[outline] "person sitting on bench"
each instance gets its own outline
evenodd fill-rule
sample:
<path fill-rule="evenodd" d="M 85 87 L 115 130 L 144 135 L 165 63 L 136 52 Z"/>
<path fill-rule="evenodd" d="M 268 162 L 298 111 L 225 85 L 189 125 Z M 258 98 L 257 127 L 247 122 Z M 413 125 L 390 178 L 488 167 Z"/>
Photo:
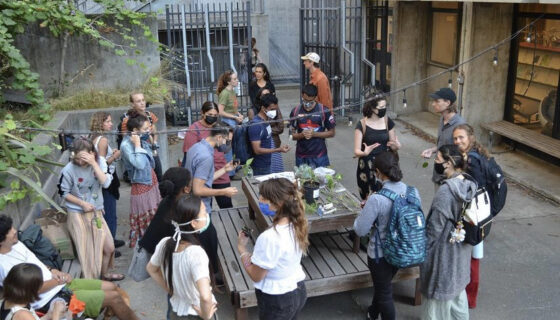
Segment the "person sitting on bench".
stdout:
<path fill-rule="evenodd" d="M 138 318 L 126 304 L 117 290 L 117 286 L 111 282 L 94 279 L 72 279 L 71 275 L 55 269 L 50 269 L 36 257 L 34 253 L 18 240 L 17 231 L 13 226 L 13 222 L 11 218 L 5 215 L 0 215 L 0 285 L 3 285 L 8 274 L 13 267 L 22 263 L 32 263 L 41 269 L 43 277 L 43 283 L 39 291 L 39 298 L 30 304 L 32 308 L 43 313 L 48 312 L 51 301 L 58 298 L 63 298 L 67 303 L 75 293 L 77 299 L 85 303 L 85 315 L 94 318 L 98 316 L 102 308 L 109 307 L 113 310 L 118 319 L 134 320 Z"/>

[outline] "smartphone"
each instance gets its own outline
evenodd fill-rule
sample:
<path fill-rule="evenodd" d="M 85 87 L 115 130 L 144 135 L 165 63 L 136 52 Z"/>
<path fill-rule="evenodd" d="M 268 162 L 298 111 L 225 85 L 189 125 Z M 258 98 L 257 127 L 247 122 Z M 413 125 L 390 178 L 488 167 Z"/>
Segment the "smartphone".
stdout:
<path fill-rule="evenodd" d="M 242 231 L 245 235 L 246 236 L 251 239 L 252 239 L 252 229 L 248 228 L 250 227 L 245 226 L 241 229 Z"/>
<path fill-rule="evenodd" d="M 233 159 L 232 162 L 234 167 L 238 167 L 240 164 L 240 160 L 238 159 Z"/>

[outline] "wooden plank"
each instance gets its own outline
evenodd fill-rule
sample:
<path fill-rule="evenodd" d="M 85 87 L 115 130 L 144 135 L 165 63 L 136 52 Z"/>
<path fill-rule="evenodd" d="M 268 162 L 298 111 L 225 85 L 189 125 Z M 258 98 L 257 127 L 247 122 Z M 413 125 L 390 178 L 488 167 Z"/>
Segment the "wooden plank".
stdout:
<path fill-rule="evenodd" d="M 227 211 L 222 210 L 212 213 L 214 228 L 215 226 L 218 238 L 219 247 L 222 251 L 225 262 L 222 264 L 229 272 L 224 274 L 224 280 L 228 282 L 227 288 L 232 292 L 244 290 L 248 289 L 247 283 L 245 282 L 245 278 L 242 272 L 238 258 L 234 253 L 235 252 L 226 231 L 225 221 L 229 220 L 229 216 Z"/>
<path fill-rule="evenodd" d="M 329 267 L 332 272 L 337 276 L 339 275 L 346 274 L 346 272 L 343 267 L 339 264 L 337 260 L 327 247 L 322 241 L 320 236 L 314 236 L 309 237 L 310 243 L 312 243 Z"/>
<path fill-rule="evenodd" d="M 328 236 L 322 233 L 321 238 L 325 245 L 330 251 L 338 262 L 344 269 L 345 273 L 351 273 L 358 272 L 356 268 L 350 261 L 346 255 L 342 251 L 334 241 L 333 238 Z"/>
<path fill-rule="evenodd" d="M 551 137 L 543 135 L 535 131 L 527 129 L 506 121 L 496 121 L 498 122 L 486 123 L 480 126 L 490 131 L 506 137 L 518 142 L 526 145 L 558 158 L 560 158 L 560 141 Z"/>
<path fill-rule="evenodd" d="M 238 230 L 235 226 L 232 220 L 233 216 L 238 215 L 237 209 L 233 208 L 234 209 L 226 209 L 227 214 L 225 215 L 223 220 L 225 233 L 229 241 L 231 250 L 231 254 L 235 257 L 235 260 L 231 261 L 230 265 L 236 262 L 242 276 L 242 279 L 245 285 L 246 286 L 235 291 L 241 292 L 247 290 L 253 290 L 252 281 L 243 266 L 237 250 L 237 246 Z M 249 240 L 248 246 L 251 251 L 254 244 Z"/>
<path fill-rule="evenodd" d="M 317 268 L 322 276 L 320 277 L 330 277 L 335 276 L 333 272 L 330 268 L 328 264 L 319 253 L 317 248 L 315 246 L 311 245 L 309 248 L 309 255 L 308 257 L 313 263 Z M 315 279 L 317 278 L 313 278 L 311 279 Z"/>
<path fill-rule="evenodd" d="M 69 260 L 63 260 L 63 264 L 62 269 L 61 271 L 70 274 L 73 278 L 77 279 L 81 277 L 81 272 L 82 270 L 81 265 L 78 259 L 71 259 Z"/>

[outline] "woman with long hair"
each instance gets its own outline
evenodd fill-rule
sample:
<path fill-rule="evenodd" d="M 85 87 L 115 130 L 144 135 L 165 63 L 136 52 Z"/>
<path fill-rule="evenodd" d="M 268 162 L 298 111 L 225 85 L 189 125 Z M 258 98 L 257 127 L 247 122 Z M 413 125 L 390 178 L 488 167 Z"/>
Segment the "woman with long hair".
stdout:
<path fill-rule="evenodd" d="M 368 265 L 372 278 L 374 286 L 374 292 L 371 304 L 368 309 L 368 319 L 377 319 L 380 314 L 383 320 L 390 320 L 396 318 L 392 292 L 392 278 L 399 269 L 392 265 L 384 258 L 382 249 L 380 246 L 384 241 L 388 232 L 387 227 L 392 213 L 393 201 L 385 196 L 377 193 L 370 195 L 362 210 L 354 222 L 354 231 L 359 236 L 364 236 L 368 234 L 373 226 L 377 226 L 375 232 L 371 233 L 367 249 L 368 259 Z M 407 185 L 401 181 L 403 177 L 397 157 L 391 152 L 384 151 L 378 154 L 374 160 L 374 173 L 384 188 L 398 195 L 407 194 Z M 416 199 L 420 202 L 420 197 L 415 187 L 414 190 Z M 376 245 L 376 237 L 378 241 Z"/>
<path fill-rule="evenodd" d="M 41 319 L 48 320 L 57 320 L 62 319 L 67 309 L 65 301 L 61 299 L 51 302 L 50 311 L 44 317 L 40 318 L 30 306 L 32 302 L 39 300 L 39 292 L 44 283 L 41 269 L 36 265 L 29 263 L 22 263 L 13 267 L 8 273 L 3 282 L 2 302 L 0 308 L 0 320 L 36 320 Z"/>
<path fill-rule="evenodd" d="M 470 175 L 476 182 L 479 188 L 486 188 L 488 183 L 484 168 L 486 163 L 490 157 L 488 151 L 478 142 L 474 133 L 474 129 L 469 124 L 461 124 L 454 127 L 453 134 L 454 143 L 458 148 L 467 160 L 466 173 Z M 473 247 L 473 251 L 471 259 L 470 281 L 466 289 L 469 307 L 473 310 L 476 306 L 479 284 L 479 269 L 480 261 L 483 257 L 483 248 L 484 242 L 482 242 Z"/>
<path fill-rule="evenodd" d="M 227 70 L 219 77 L 217 87 L 217 93 L 219 97 L 218 107 L 219 109 L 219 113 L 223 121 L 227 123 L 231 126 L 235 126 L 237 123 L 241 123 L 244 117 L 238 110 L 239 105 L 234 88 L 238 86 L 239 82 L 237 75 L 233 70 Z"/>
<path fill-rule="evenodd" d="M 201 119 L 189 126 L 186 134 L 185 135 L 183 147 L 184 157 L 182 162 L 182 166 L 185 166 L 187 151 L 195 144 L 209 136 L 213 127 L 218 123 L 219 115 L 218 107 L 213 101 L 207 101 L 202 105 L 201 112 Z M 212 181 L 212 189 L 223 189 L 231 187 L 231 182 L 228 174 L 224 174 Z M 226 159 L 224 153 L 214 149 L 214 168 L 217 171 L 226 166 Z M 229 208 L 233 207 L 232 201 L 230 197 L 218 195 L 214 197 L 220 209 Z"/>
<path fill-rule="evenodd" d="M 125 245 L 124 241 L 116 239 L 117 219 L 117 209 L 116 205 L 117 201 L 120 197 L 119 190 L 120 182 L 116 173 L 115 167 L 115 163 L 120 157 L 120 150 L 111 148 L 108 137 L 104 134 L 111 131 L 113 127 L 112 119 L 110 114 L 103 111 L 98 111 L 92 116 L 90 124 L 90 130 L 91 132 L 90 139 L 98 156 L 104 158 L 107 164 L 109 172 L 113 177 L 110 186 L 102 189 L 105 215 L 104 216 L 114 241 L 115 247 L 119 247 Z M 121 252 L 115 251 L 115 257 L 119 257 Z"/>
<path fill-rule="evenodd" d="M 308 234 L 308 226 L 300 193 L 296 185 L 284 178 L 265 180 L 260 186 L 259 191 L 260 195 L 259 202 L 264 214 L 273 216 L 273 225 L 259 236 L 256 241 L 253 253 L 248 252 L 246 248 L 249 237 L 240 231 L 238 238 L 238 249 L 244 267 L 254 284 L 259 312 L 259 319 L 296 319 L 304 305 L 307 297 L 304 281 L 305 277 L 301 264 L 302 255 L 306 253 L 309 245 Z"/>
<path fill-rule="evenodd" d="M 217 310 L 217 303 L 212 293 L 211 280 L 209 268 L 209 259 L 206 253 L 199 243 L 198 234 L 203 232 L 209 227 L 210 219 L 205 207 L 199 197 L 191 195 L 182 195 L 177 201 L 171 217 L 171 222 L 174 227 L 174 235 L 162 239 L 157 246 L 153 255 L 147 267 L 148 272 L 158 285 L 165 289 L 171 297 L 170 301 L 172 308 L 170 319 L 174 320 L 185 319 L 210 319 Z"/>
<path fill-rule="evenodd" d="M 464 243 L 464 231 L 460 222 L 463 205 L 474 197 L 477 190 L 476 183 L 468 179 L 464 172 L 466 165 L 463 155 L 455 145 L 444 145 L 439 148 L 435 162 L 435 171 L 446 178 L 436 192 L 426 222 L 426 257 L 424 262 L 420 267 L 421 292 L 424 296 L 422 319 L 428 320 L 469 319 L 468 306 L 465 288 L 469 282 L 469 271 L 472 246 Z"/>
<path fill-rule="evenodd" d="M 356 173 L 360 196 L 362 200 L 366 200 L 371 193 L 378 191 L 381 187 L 381 182 L 375 179 L 375 170 L 374 161 L 376 156 L 385 151 L 397 151 L 401 145 L 396 135 L 395 124 L 386 114 L 387 108 L 387 100 L 383 95 L 378 95 L 364 104 L 362 113 L 364 117 L 357 123 L 354 133 L 354 156 L 359 158 L 358 165 Z"/>
<path fill-rule="evenodd" d="M 96 279 L 100 278 L 110 281 L 122 280 L 125 275 L 108 273 L 108 269 L 112 266 L 115 248 L 113 238 L 104 218 L 103 220 L 104 210 L 102 188 L 106 188 L 111 184 L 112 175 L 107 172 L 107 165 L 104 158 L 97 156 L 92 142 L 85 138 L 78 138 L 72 142 L 70 161 L 62 170 L 59 185 L 59 193 L 67 210 L 68 228 L 78 255 L 84 277 Z"/>
<path fill-rule="evenodd" d="M 268 93 L 275 94 L 275 87 L 271 81 L 267 66 L 263 63 L 259 63 L 255 66 L 254 73 L 255 77 L 250 83 L 248 89 L 252 108 L 248 110 L 248 116 L 250 120 L 260 111 L 260 106 L 258 102 L 257 94 L 263 89 L 267 89 Z"/>
<path fill-rule="evenodd" d="M 151 134 L 150 127 L 150 122 L 146 116 L 133 110 L 129 115 L 127 123 L 127 133 L 121 145 L 122 155 L 124 162 L 124 166 L 131 181 L 130 214 L 129 218 L 130 224 L 129 247 L 134 248 L 138 239 L 142 237 L 147 227 L 150 223 L 157 209 L 161 198 L 159 192 L 157 176 L 154 170 L 155 164 L 149 139 Z"/>

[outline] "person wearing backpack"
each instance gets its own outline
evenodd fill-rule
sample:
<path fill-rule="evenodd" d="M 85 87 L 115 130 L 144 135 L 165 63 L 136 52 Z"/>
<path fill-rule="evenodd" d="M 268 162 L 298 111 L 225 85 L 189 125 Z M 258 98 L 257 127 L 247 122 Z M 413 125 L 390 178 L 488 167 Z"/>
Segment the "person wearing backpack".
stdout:
<path fill-rule="evenodd" d="M 462 124 L 455 127 L 453 134 L 454 142 L 463 155 L 467 160 L 467 166 L 466 173 L 470 175 L 477 183 L 479 189 L 482 188 L 488 189 L 489 180 L 486 173 L 486 169 L 488 165 L 488 161 L 490 157 L 487 150 L 477 141 L 474 134 L 474 130 L 469 124 Z M 477 245 L 473 247 L 473 251 L 471 261 L 471 277 L 470 282 L 466 289 L 469 306 L 472 309 L 476 308 L 476 304 L 479 284 L 479 271 L 480 261 L 483 257 L 483 241 Z"/>
<path fill-rule="evenodd" d="M 357 123 L 354 133 L 354 156 L 359 158 L 356 176 L 358 186 L 361 199 L 365 201 L 370 194 L 381 189 L 381 183 L 375 179 L 373 163 L 376 155 L 384 151 L 392 150 L 397 151 L 401 146 L 396 135 L 395 124 L 386 114 L 387 108 L 386 109 L 387 101 L 385 97 L 378 94 L 364 104 L 362 113 L 364 117 Z"/>
<path fill-rule="evenodd" d="M 290 118 L 293 119 L 290 123 L 292 139 L 297 141 L 296 148 L 295 166 L 306 164 L 312 167 L 326 167 L 330 165 L 325 139 L 335 137 L 335 119 L 331 112 L 320 103 L 316 101 L 318 92 L 316 86 L 312 84 L 308 84 L 303 87 L 302 94 L 302 105 L 295 107 L 290 114 Z"/>
<path fill-rule="evenodd" d="M 421 292 L 424 297 L 422 315 L 421 319 L 428 320 L 469 319 L 469 315 L 467 298 L 465 288 L 469 282 L 470 255 L 472 250 L 472 246 L 464 243 L 464 231 L 459 223 L 463 210 L 463 203 L 471 201 L 476 194 L 477 188 L 476 183 L 466 178 L 464 174 L 466 163 L 460 150 L 454 145 L 445 145 L 440 147 L 435 160 L 435 169 L 438 174 L 443 174 L 446 178 L 436 192 L 426 222 L 426 257 L 424 262 L 420 267 Z"/>
<path fill-rule="evenodd" d="M 372 302 L 368 309 L 368 319 L 377 319 L 380 314 L 383 320 L 396 319 L 395 310 L 392 293 L 392 279 L 399 268 L 388 262 L 382 245 L 388 237 L 388 229 L 393 210 L 393 201 L 387 196 L 375 192 L 368 199 L 364 207 L 354 222 L 354 230 L 358 236 L 365 236 L 370 233 L 370 240 L 367 248 L 368 258 L 368 266 L 371 273 L 374 286 L 374 292 Z M 420 205 L 420 197 L 416 188 L 409 187 L 401 181 L 403 176 L 396 156 L 391 152 L 382 152 L 374 159 L 375 175 L 383 184 L 383 190 L 389 191 L 388 193 L 400 195 L 412 193 L 416 204 Z M 423 214 L 418 209 L 422 217 L 418 217 L 422 223 L 421 229 L 423 234 Z M 376 230 L 371 233 L 370 231 L 374 225 Z"/>

